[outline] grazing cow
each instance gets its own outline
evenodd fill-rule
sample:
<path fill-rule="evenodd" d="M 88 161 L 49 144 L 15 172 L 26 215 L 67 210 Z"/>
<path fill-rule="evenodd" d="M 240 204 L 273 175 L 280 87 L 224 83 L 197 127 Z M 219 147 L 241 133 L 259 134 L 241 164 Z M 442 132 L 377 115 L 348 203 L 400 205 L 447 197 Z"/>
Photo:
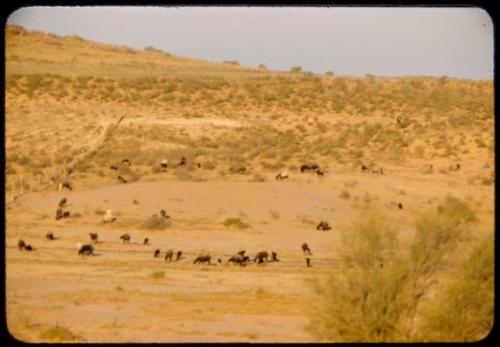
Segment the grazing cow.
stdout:
<path fill-rule="evenodd" d="M 97 243 L 98 241 L 98 233 L 89 233 L 91 241 L 92 242 Z"/>
<path fill-rule="evenodd" d="M 281 172 L 279 172 L 275 177 L 276 180 L 281 180 L 288 179 L 288 177 L 289 177 L 287 172 L 285 171 Z"/>
<path fill-rule="evenodd" d="M 234 255 L 229 258 L 228 263 L 238 264 L 242 265 L 241 264 L 243 260 L 243 256 L 238 254 L 239 255 Z"/>
<path fill-rule="evenodd" d="M 65 197 L 63 197 L 59 202 L 58 206 L 61 208 L 62 208 L 66 205 L 67 201 L 67 198 Z"/>
<path fill-rule="evenodd" d="M 155 253 L 154 251 L 154 256 L 155 258 L 160 256 L 160 249 L 156 249 Z"/>
<path fill-rule="evenodd" d="M 222 264 L 222 260 L 219 258 L 218 257 L 217 261 L 219 265 Z"/>
<path fill-rule="evenodd" d="M 127 180 L 125 178 L 120 175 L 117 177 L 117 178 L 120 183 L 127 183 Z"/>
<path fill-rule="evenodd" d="M 361 167 L 361 171 L 364 172 L 369 172 L 369 168 L 365 165 L 362 165 Z"/>
<path fill-rule="evenodd" d="M 245 257 L 244 255 L 240 264 L 242 266 L 243 266 L 247 265 L 250 261 L 250 257 L 245 255 Z"/>
<path fill-rule="evenodd" d="M 115 221 L 116 219 L 116 217 L 114 217 L 111 209 L 108 209 L 103 217 L 103 222 L 106 223 L 110 223 Z"/>
<path fill-rule="evenodd" d="M 127 233 L 126 233 L 124 234 L 121 236 L 120 235 L 120 239 L 122 239 L 123 243 L 127 242 L 128 244 L 130 240 L 130 235 Z"/>
<path fill-rule="evenodd" d="M 70 211 L 64 211 L 62 217 L 65 218 L 69 217 L 70 215 Z"/>
<path fill-rule="evenodd" d="M 165 257 L 165 261 L 169 260 L 167 261 L 171 262 L 173 260 L 173 256 L 174 254 L 173 249 L 172 251 L 171 249 L 167 251 Z"/>
<path fill-rule="evenodd" d="M 309 165 L 305 164 L 303 165 L 301 165 L 300 169 L 301 173 L 306 172 L 304 171 L 309 171 L 311 169 Z"/>
<path fill-rule="evenodd" d="M 310 169 L 311 171 L 315 171 L 319 169 L 319 166 L 316 164 L 312 164 L 311 166 L 310 164 Z"/>
<path fill-rule="evenodd" d="M 243 257 L 244 256 L 246 251 L 244 250 L 240 250 L 237 254 L 242 256 Z"/>
<path fill-rule="evenodd" d="M 145 238 L 143 242 L 143 245 L 149 245 L 149 239 L 147 238 Z"/>
<path fill-rule="evenodd" d="M 183 156 L 180 161 L 178 165 L 181 166 L 186 165 L 187 160 L 185 160 L 187 159 Z"/>
<path fill-rule="evenodd" d="M 167 215 L 166 210 L 162 209 L 160 211 L 161 218 L 162 217 L 166 219 L 171 218 L 169 217 L 171 216 Z"/>
<path fill-rule="evenodd" d="M 24 249 L 26 245 L 25 241 L 21 239 L 19 239 L 18 242 L 18 249 L 20 250 L 24 250 Z"/>
<path fill-rule="evenodd" d="M 200 162 L 198 162 L 197 165 L 198 168 L 201 168 L 202 167 Z"/>
<path fill-rule="evenodd" d="M 130 163 L 129 159 L 124 159 L 120 162 L 123 164 L 125 164 L 129 166 L 130 167 L 131 165 L 131 161 Z"/>
<path fill-rule="evenodd" d="M 63 212 L 62 208 L 58 208 L 56 211 L 56 215 L 55 219 L 58 220 L 62 218 L 63 218 Z"/>
<path fill-rule="evenodd" d="M 28 244 L 24 246 L 24 250 L 29 251 L 33 251 L 33 247 L 30 245 Z"/>
<path fill-rule="evenodd" d="M 238 167 L 240 168 L 236 169 L 236 173 L 240 174 L 244 174 L 247 170 L 246 167 Z"/>
<path fill-rule="evenodd" d="M 266 251 L 262 251 L 258 253 L 254 259 L 254 262 L 260 263 L 259 264 L 264 262 L 265 259 L 266 263 L 268 261 L 269 253 Z"/>
<path fill-rule="evenodd" d="M 85 244 L 81 246 L 78 252 L 79 255 L 93 255 L 94 249 L 94 247 L 90 244 Z"/>
<path fill-rule="evenodd" d="M 275 252 L 271 252 L 271 261 L 275 262 L 279 262 L 280 261 L 277 257 L 277 253 Z"/>
<path fill-rule="evenodd" d="M 307 267 L 311 267 L 312 266 L 311 261 L 311 260 L 308 256 L 306 259 L 306 263 Z"/>
<path fill-rule="evenodd" d="M 200 263 L 209 263 L 207 264 L 211 265 L 211 256 L 206 254 L 204 255 L 200 255 L 194 260 L 193 264 Z"/>
<path fill-rule="evenodd" d="M 64 188 L 68 189 L 69 191 L 73 191 L 71 190 L 73 189 L 70 183 L 66 181 L 60 184 L 60 186 L 59 190 L 62 190 Z"/>
<path fill-rule="evenodd" d="M 399 209 L 403 209 L 403 206 L 401 202 L 400 203 L 399 201 L 398 206 Z"/>
<path fill-rule="evenodd" d="M 316 171 L 316 174 L 319 176 L 324 176 L 324 172 L 322 171 L 320 171 L 322 170 L 318 168 Z"/>
<path fill-rule="evenodd" d="M 50 240 L 55 240 L 55 238 L 53 234 L 54 233 L 47 233 L 46 236 L 47 239 Z"/>
<path fill-rule="evenodd" d="M 176 261 L 179 261 L 181 259 L 182 255 L 182 251 L 179 250 L 176 254 Z"/>
<path fill-rule="evenodd" d="M 110 168 L 112 170 L 116 170 L 114 171 L 118 170 L 118 166 L 114 165 L 111 165 Z"/>
<path fill-rule="evenodd" d="M 311 255 L 312 253 L 307 243 L 303 243 L 301 247 L 302 247 L 303 253 L 307 253 L 307 254 Z"/>
<path fill-rule="evenodd" d="M 160 164 L 161 168 L 163 169 L 167 169 L 168 167 L 168 161 L 167 159 L 163 159 Z"/>
<path fill-rule="evenodd" d="M 321 221 L 316 228 L 317 230 L 321 230 L 325 231 L 330 230 L 332 229 L 328 222 L 324 221 Z"/>

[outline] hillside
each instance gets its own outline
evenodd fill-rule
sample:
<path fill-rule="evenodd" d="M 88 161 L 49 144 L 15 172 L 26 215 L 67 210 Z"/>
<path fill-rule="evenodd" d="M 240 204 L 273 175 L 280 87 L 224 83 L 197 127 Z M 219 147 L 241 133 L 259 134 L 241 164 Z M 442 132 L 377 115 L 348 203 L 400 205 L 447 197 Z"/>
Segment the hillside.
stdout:
<path fill-rule="evenodd" d="M 6 148 L 6 296 L 8 329 L 16 338 L 28 342 L 75 341 L 98 342 L 318 342 L 324 340 L 303 328 L 323 310 L 339 314 L 330 318 L 356 329 L 339 340 L 421 341 L 432 333 L 435 339 L 458 341 L 480 339 L 492 324 L 492 293 L 486 280 L 476 287 L 475 278 L 493 278 L 488 249 L 477 244 L 493 245 L 495 171 L 493 82 L 441 77 L 356 77 L 312 74 L 296 66 L 287 72 L 243 66 L 236 61 L 212 62 L 179 56 L 150 47 L 140 50 L 6 26 L 5 144 Z M 242 249 L 253 258 L 261 250 L 277 252 L 280 261 L 234 266 L 227 259 Z M 369 222 L 362 213 L 379 210 L 394 232 L 386 242 L 377 223 L 356 229 L 355 222 Z M 332 274 L 337 289 L 325 303 L 316 296 L 311 284 Z M 409 324 L 412 336 L 397 331 L 408 311 L 407 298 L 421 302 Z M 94 256 L 78 256 L 75 243 L 90 243 L 89 233 L 100 233 Z M 420 263 L 428 276 L 425 291 L 418 293 L 411 281 Z M 383 314 L 389 291 L 402 296 L 397 302 L 403 313 Z M 341 262 L 352 256 L 367 266 L 359 272 Z M 64 196 L 69 218 L 56 219 L 56 208 Z M 167 249 L 184 252 L 179 261 L 169 262 L 163 258 Z M 476 294 L 480 303 L 472 304 L 451 290 Z M 210 253 L 213 264 L 193 264 L 196 255 Z M 118 219 L 111 224 L 103 223 L 103 214 L 110 208 Z M 34 252 L 18 250 L 19 238 L 34 246 Z M 319 164 L 320 172 L 300 172 L 303 165 Z M 331 230 L 318 230 L 319 221 L 329 221 Z M 361 230 L 359 245 L 347 237 Z M 309 256 L 300 246 L 306 241 L 313 251 Z M 128 232 L 133 240 L 126 244 L 119 237 Z M 74 189 L 57 191 L 64 180 Z M 276 180 L 277 173 L 287 171 L 288 179 Z M 157 217 L 161 209 L 166 209 L 171 218 Z M 455 314 L 462 304 L 469 314 Z M 378 334 L 380 319 L 387 335 Z M 328 308 L 336 303 L 343 306 L 336 312 Z M 446 233 L 462 231 L 461 239 Z M 367 306 L 373 320 L 364 319 Z M 161 257 L 153 257 L 154 250 L 161 249 Z M 49 240 L 46 233 L 54 233 L 57 239 Z M 443 331 L 434 321 L 449 327 Z M 471 272 L 474 280 L 463 277 Z"/>

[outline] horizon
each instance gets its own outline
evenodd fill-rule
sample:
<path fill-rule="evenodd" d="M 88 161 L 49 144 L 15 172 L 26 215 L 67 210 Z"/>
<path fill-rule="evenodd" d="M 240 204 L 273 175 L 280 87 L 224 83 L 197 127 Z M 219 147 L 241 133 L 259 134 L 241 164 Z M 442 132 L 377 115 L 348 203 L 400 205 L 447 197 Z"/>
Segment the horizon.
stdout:
<path fill-rule="evenodd" d="M 175 55 L 215 62 L 235 60 L 242 66 L 254 68 L 261 64 L 274 71 L 285 72 L 294 66 L 300 66 L 303 71 L 321 75 L 329 71 L 339 76 L 362 77 L 368 75 L 387 78 L 406 77 L 445 77 L 469 80 L 494 80 L 492 22 L 487 13 L 479 8 L 301 8 L 183 7 L 179 8 L 151 7 L 123 7 L 27 7 L 16 10 L 7 19 L 7 25 L 18 25 L 29 31 L 40 31 L 61 36 L 80 36 L 85 40 L 140 49 L 150 46 Z M 333 50 L 323 47 L 327 38 L 341 46 L 344 50 Z M 275 30 L 268 41 L 263 40 L 264 28 Z M 257 29 L 251 26 L 257 18 L 264 22 L 263 28 Z M 380 18 L 390 14 L 393 18 L 391 24 L 384 24 Z M 279 47 L 275 46 L 277 34 L 286 44 Z M 112 30 L 112 28 L 123 29 L 124 20 L 134 22 L 124 30 Z M 185 32 L 170 35 L 169 27 Z M 365 31 L 375 25 L 378 35 Z M 401 25 L 399 35 L 393 25 L 399 21 Z M 220 21 L 228 15 L 232 16 L 230 23 Z M 242 47 L 240 41 L 243 36 L 247 39 Z M 234 29 L 234 33 L 227 33 L 227 27 Z M 402 26 L 403 19 L 408 20 L 408 25 Z M 410 35 L 410 43 L 405 40 L 405 35 Z M 441 30 L 439 39 L 434 30 Z M 343 35 L 332 29 L 343 30 Z M 88 16 L 82 16 L 82 11 L 86 11 Z M 250 27 L 254 32 L 246 32 Z M 400 16 L 394 16 L 396 10 Z M 171 20 L 165 24 L 165 18 Z M 77 12 L 80 18 L 76 21 Z M 317 51 L 318 55 L 310 54 Z"/>

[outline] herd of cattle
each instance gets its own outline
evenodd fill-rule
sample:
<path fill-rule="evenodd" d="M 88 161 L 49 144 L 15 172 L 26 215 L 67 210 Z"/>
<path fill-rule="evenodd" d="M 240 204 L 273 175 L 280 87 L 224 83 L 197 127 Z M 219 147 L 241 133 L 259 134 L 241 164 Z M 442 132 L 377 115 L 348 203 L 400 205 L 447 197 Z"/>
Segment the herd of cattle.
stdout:
<path fill-rule="evenodd" d="M 241 266 L 246 266 L 252 262 L 260 264 L 270 262 L 278 262 L 277 253 L 264 251 L 259 252 L 252 258 L 243 250 L 227 259 L 227 263 L 237 264 Z M 98 233 L 90 233 L 91 243 L 81 245 L 79 242 L 77 245 L 79 255 L 94 255 L 94 246 L 98 241 Z M 67 203 L 67 198 L 65 197 L 59 201 L 55 219 L 59 220 L 70 216 L 70 211 L 65 210 Z M 305 164 L 300 167 L 300 173 L 313 172 L 320 176 L 324 176 L 324 171 L 316 164 Z M 301 247 L 305 258 L 307 267 L 311 266 L 311 258 L 309 257 L 312 253 L 307 243 L 303 243 Z M 206 263 L 211 264 L 212 258 L 209 254 L 200 254 L 194 260 L 193 264 L 202 263 Z M 116 219 L 111 210 L 107 210 L 103 217 L 103 223 L 113 223 Z M 30 251 L 34 250 L 33 246 L 20 239 L 17 246 L 21 250 Z M 365 165 L 361 165 L 361 172 L 370 172 L 380 174 L 384 174 L 383 168 L 371 169 Z M 332 229 L 329 223 L 325 221 L 320 221 L 315 230 L 327 231 Z M 169 262 L 174 261 L 174 250 L 168 250 L 165 255 L 165 261 Z M 276 180 L 281 180 L 288 179 L 288 173 L 283 171 L 278 173 L 275 177 Z M 72 190 L 72 186 L 68 181 L 64 181 L 59 186 L 59 190 L 65 189 Z M 131 238 L 129 234 L 125 233 L 119 237 L 125 243 L 129 243 Z M 160 167 L 164 170 L 168 169 L 168 159 L 163 159 L 160 163 Z M 175 261 L 181 261 L 183 254 L 181 250 L 175 252 Z M 159 212 L 162 218 L 169 219 L 170 217 L 163 208 Z M 129 159 L 122 159 L 121 164 L 129 167 L 132 165 Z M 180 166 L 186 165 L 187 159 L 183 156 L 177 165 Z M 46 233 L 47 240 L 56 240 L 57 238 L 51 233 Z M 121 183 L 128 183 L 120 174 L 117 178 Z M 160 250 L 156 249 L 153 255 L 155 258 L 160 257 Z M 111 165 L 110 169 L 115 170 L 119 169 L 119 165 Z M 246 168 L 242 167 L 235 171 L 239 172 L 245 172 Z M 148 245 L 150 240 L 145 237 L 143 244 Z M 67 171 L 68 175 L 75 170 L 72 168 Z M 402 203 L 398 203 L 398 208 L 403 209 Z M 456 169 L 460 170 L 460 164 L 456 164 Z M 218 258 L 217 263 L 221 264 L 222 260 Z M 201 164 L 197 163 L 200 169 Z"/>

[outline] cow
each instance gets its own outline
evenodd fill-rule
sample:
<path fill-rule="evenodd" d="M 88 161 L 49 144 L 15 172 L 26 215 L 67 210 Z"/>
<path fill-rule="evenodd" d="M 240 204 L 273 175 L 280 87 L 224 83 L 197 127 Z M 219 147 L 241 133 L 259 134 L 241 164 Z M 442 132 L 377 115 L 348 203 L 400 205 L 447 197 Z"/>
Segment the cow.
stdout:
<path fill-rule="evenodd" d="M 111 223 L 115 221 L 116 219 L 116 217 L 114 217 L 111 209 L 108 209 L 103 217 L 103 222 L 106 223 Z"/>
<path fill-rule="evenodd" d="M 321 221 L 316 228 L 316 230 L 321 230 L 325 231 L 330 230 L 332 229 L 328 222 L 324 221 Z"/>
<path fill-rule="evenodd" d="M 64 188 L 68 189 L 69 191 L 73 191 L 71 190 L 73 189 L 71 185 L 68 181 L 63 181 L 65 182 L 60 183 L 59 187 L 59 191 L 60 191 Z"/>
<path fill-rule="evenodd" d="M 68 198 L 64 197 L 59 201 L 58 206 L 59 208 L 63 208 L 66 204 L 67 203 L 67 199 Z"/>
<path fill-rule="evenodd" d="M 308 171 L 311 169 L 309 165 L 305 164 L 303 165 L 301 165 L 300 169 L 301 173 Z"/>
<path fill-rule="evenodd" d="M 147 238 L 145 238 L 143 242 L 143 245 L 149 245 L 149 239 Z"/>
<path fill-rule="evenodd" d="M 277 262 L 281 261 L 277 258 L 277 253 L 273 251 L 272 253 L 271 251 L 271 261 L 273 262 Z"/>
<path fill-rule="evenodd" d="M 176 261 L 178 261 L 182 259 L 182 252 L 180 249 L 176 254 Z"/>
<path fill-rule="evenodd" d="M 62 218 L 66 218 L 70 216 L 70 211 L 64 211 L 62 217 Z"/>
<path fill-rule="evenodd" d="M 81 255 L 93 255 L 94 249 L 94 247 L 90 244 L 83 244 L 79 249 L 78 254 Z"/>
<path fill-rule="evenodd" d="M 127 233 L 126 233 L 122 235 L 121 234 L 120 239 L 122 239 L 123 243 L 126 243 L 124 242 L 129 243 L 130 241 L 130 235 Z"/>
<path fill-rule="evenodd" d="M 63 212 L 62 208 L 59 208 L 56 210 L 56 214 L 55 219 L 58 220 L 62 218 L 63 216 Z"/>
<path fill-rule="evenodd" d="M 160 256 L 160 249 L 156 249 L 154 253 L 154 256 L 155 258 Z"/>
<path fill-rule="evenodd" d="M 279 172 L 275 177 L 276 180 L 281 180 L 288 179 L 289 177 L 287 172 L 285 171 L 283 172 Z"/>
<path fill-rule="evenodd" d="M 168 260 L 170 263 L 173 259 L 173 255 L 174 255 L 173 249 L 172 251 L 171 249 L 167 251 L 164 259 L 165 259 L 166 262 Z"/>
<path fill-rule="evenodd" d="M 361 171 L 364 172 L 369 172 L 369 168 L 365 165 L 363 164 L 361 167 Z"/>
<path fill-rule="evenodd" d="M 89 233 L 91 241 L 92 242 L 97 243 L 98 241 L 98 233 Z"/>
<path fill-rule="evenodd" d="M 234 255 L 229 258 L 228 263 L 238 264 L 242 265 L 241 264 L 243 260 L 243 256 L 238 254 L 236 255 Z"/>
<path fill-rule="evenodd" d="M 240 250 L 237 254 L 242 256 L 243 257 L 245 255 L 246 251 L 244 250 Z"/>
<path fill-rule="evenodd" d="M 18 249 L 20 250 L 24 250 L 24 249 L 26 245 L 25 241 L 21 239 L 19 239 L 18 242 Z"/>
<path fill-rule="evenodd" d="M 55 238 L 53 234 L 54 233 L 47 233 L 46 236 L 47 239 L 50 240 L 55 240 Z"/>
<path fill-rule="evenodd" d="M 201 254 L 203 255 L 199 255 L 194 261 L 193 264 L 202 263 L 209 263 L 207 264 L 211 265 L 211 256 L 207 254 Z"/>
<path fill-rule="evenodd" d="M 110 169 L 113 170 L 117 171 L 118 170 L 118 166 L 114 165 L 112 165 L 111 164 Z"/>
<path fill-rule="evenodd" d="M 187 160 L 185 160 L 187 159 L 183 156 L 180 161 L 178 165 L 179 166 L 187 165 L 186 164 Z"/>
<path fill-rule="evenodd" d="M 169 217 L 171 216 L 167 215 L 166 210 L 162 209 L 160 211 L 161 218 L 162 217 L 166 219 L 171 218 Z"/>
<path fill-rule="evenodd" d="M 30 245 L 28 244 L 24 246 L 24 250 L 29 251 L 33 251 L 33 247 Z"/>
<path fill-rule="evenodd" d="M 401 202 L 400 203 L 399 201 L 398 206 L 399 209 L 403 209 L 403 206 Z"/>
<path fill-rule="evenodd" d="M 306 259 L 306 265 L 307 267 L 311 267 L 312 266 L 311 261 L 311 260 L 308 256 Z"/>
<path fill-rule="evenodd" d="M 168 161 L 167 159 L 163 159 L 160 164 L 161 168 L 163 169 L 167 169 L 168 167 Z"/>
<path fill-rule="evenodd" d="M 322 170 L 318 168 L 316 171 L 316 174 L 319 176 L 324 176 L 324 172 L 322 171 L 320 171 Z"/>
<path fill-rule="evenodd" d="M 304 255 L 306 253 L 310 255 L 312 254 L 312 253 L 307 243 L 303 243 L 301 247 L 303 251 Z"/>
<path fill-rule="evenodd" d="M 120 175 L 117 177 L 117 180 L 121 183 L 127 183 L 127 180 L 123 177 Z"/>
<path fill-rule="evenodd" d="M 268 261 L 269 253 L 266 251 L 262 251 L 258 253 L 254 259 L 254 264 L 255 262 L 259 263 L 259 264 L 264 262 L 265 259 L 266 263 Z"/>
<path fill-rule="evenodd" d="M 131 164 L 131 163 L 129 159 L 124 159 L 120 162 L 123 164 L 125 164 L 129 166 L 130 168 Z"/>

